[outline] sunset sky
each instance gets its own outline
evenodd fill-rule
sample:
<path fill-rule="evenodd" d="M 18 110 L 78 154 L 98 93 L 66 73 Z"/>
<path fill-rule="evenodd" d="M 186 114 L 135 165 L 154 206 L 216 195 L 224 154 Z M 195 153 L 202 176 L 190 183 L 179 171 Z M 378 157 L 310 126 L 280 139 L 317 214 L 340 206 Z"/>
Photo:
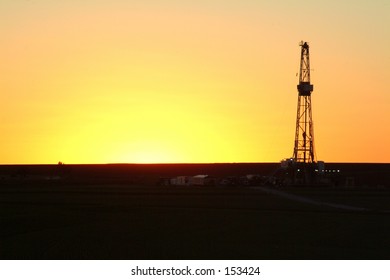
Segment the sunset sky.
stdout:
<path fill-rule="evenodd" d="M 294 141 L 300 48 L 301 39 L 309 43 L 314 90 L 312 95 L 315 141 L 317 159 L 327 162 L 390 162 L 390 0 L 271 1 L 253 0 L 160 0 L 127 1 L 123 0 L 1 0 L 0 5 L 0 131 L 0 164 L 79 163 L 218 162 L 276 162 L 292 155 Z"/>

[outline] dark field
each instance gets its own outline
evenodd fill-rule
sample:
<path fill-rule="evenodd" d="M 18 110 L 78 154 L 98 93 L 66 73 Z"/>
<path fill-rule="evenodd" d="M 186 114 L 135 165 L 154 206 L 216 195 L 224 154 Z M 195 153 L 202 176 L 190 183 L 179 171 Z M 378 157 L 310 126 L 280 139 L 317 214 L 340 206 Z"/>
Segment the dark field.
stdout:
<path fill-rule="evenodd" d="M 321 205 L 309 204 L 267 193 L 256 187 L 191 187 L 157 186 L 151 182 L 160 176 L 171 176 L 195 172 L 191 175 L 204 173 L 186 166 L 182 169 L 171 170 L 172 167 L 143 167 L 151 170 L 133 170 L 129 167 L 108 166 L 109 171 L 102 166 L 71 167 L 71 171 L 58 171 L 56 166 L 30 167 L 23 179 L 15 175 L 10 179 L 5 175 L 20 172 L 20 167 L 0 167 L 4 176 L 0 190 L 0 259 L 7 259 L 390 259 L 390 190 L 386 184 L 386 165 L 380 165 L 383 169 L 364 169 L 369 175 L 356 172 L 356 181 L 365 183 L 355 188 L 291 188 L 278 190 L 320 201 L 367 208 L 367 211 L 349 211 Z M 53 175 L 57 172 L 67 173 L 67 180 L 43 180 L 40 176 L 46 173 Z M 241 166 L 228 165 L 224 167 L 227 171 L 238 174 L 254 173 Z M 365 181 L 370 175 L 380 180 Z M 260 170 L 266 172 L 274 166 L 270 165 Z M 349 167 L 348 176 L 353 173 L 353 168 Z M 259 166 L 250 166 L 255 169 L 259 170 Z"/>

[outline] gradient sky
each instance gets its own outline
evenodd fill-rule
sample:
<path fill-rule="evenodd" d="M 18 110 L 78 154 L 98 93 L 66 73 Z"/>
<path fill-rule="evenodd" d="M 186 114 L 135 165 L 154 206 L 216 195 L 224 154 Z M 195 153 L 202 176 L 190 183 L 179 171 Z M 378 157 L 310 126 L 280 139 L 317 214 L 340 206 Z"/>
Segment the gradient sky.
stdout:
<path fill-rule="evenodd" d="M 0 164 L 24 163 L 28 164 L 65 162 L 70 163 L 223 162 L 274 162 L 292 156 L 295 128 L 300 47 L 300 40 L 309 41 L 314 91 L 312 95 L 315 140 L 317 159 L 329 162 L 390 162 L 390 4 L 389 0 L 353 1 L 334 0 L 322 1 L 200 0 L 142 1 L 108 0 L 1 0 L 0 5 L 0 74 L 1 116 Z"/>

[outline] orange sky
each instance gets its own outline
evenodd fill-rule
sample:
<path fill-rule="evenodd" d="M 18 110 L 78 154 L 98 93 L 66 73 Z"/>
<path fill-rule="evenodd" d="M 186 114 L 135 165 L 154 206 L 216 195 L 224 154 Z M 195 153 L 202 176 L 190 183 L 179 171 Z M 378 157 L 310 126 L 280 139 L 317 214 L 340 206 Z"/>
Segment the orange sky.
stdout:
<path fill-rule="evenodd" d="M 3 0 L 0 4 L 0 51 L 1 136 L 0 164 L 29 163 L 106 163 L 129 162 L 134 163 L 157 162 L 276 162 L 283 158 L 292 156 L 294 140 L 300 48 L 299 40 L 309 41 L 314 89 L 312 97 L 317 159 L 329 162 L 390 162 L 390 16 L 390 3 L 386 0 L 360 1 L 327 1 L 312 3 L 305 1 L 185 1 L 143 1 L 97 0 L 91 1 Z"/>

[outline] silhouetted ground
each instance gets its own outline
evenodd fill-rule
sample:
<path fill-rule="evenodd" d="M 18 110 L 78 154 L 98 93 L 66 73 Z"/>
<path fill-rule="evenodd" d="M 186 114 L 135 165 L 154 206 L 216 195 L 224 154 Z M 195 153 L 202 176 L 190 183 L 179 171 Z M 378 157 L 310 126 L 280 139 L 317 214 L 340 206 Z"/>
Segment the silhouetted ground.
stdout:
<path fill-rule="evenodd" d="M 67 183 L 74 184 L 134 184 L 138 185 L 143 184 L 149 185 L 154 184 L 162 177 L 170 177 L 183 175 L 190 176 L 201 174 L 206 174 L 218 178 L 226 176 L 241 176 L 249 174 L 270 175 L 281 165 L 278 163 L 230 163 L 225 164 L 129 164 L 85 165 L 0 165 L 0 184 L 6 179 L 21 179 L 29 181 L 47 179 L 51 178 L 53 182 L 58 176 L 62 177 Z M 346 178 L 352 178 L 355 185 L 361 187 L 390 187 L 390 164 L 341 163 L 326 163 L 325 166 L 327 170 L 338 170 L 342 171 L 338 175 L 340 185 L 344 185 Z"/>
<path fill-rule="evenodd" d="M 114 170 L 104 173 L 101 166 L 95 169 L 89 165 L 87 174 L 96 174 L 95 182 L 72 165 L 73 179 L 68 181 L 15 179 L 4 180 L 0 188 L 0 259 L 7 259 L 390 259 L 390 233 L 390 191 L 386 186 L 382 187 L 348 189 L 342 188 L 288 188 L 281 191 L 322 201 L 369 208 L 374 211 L 347 211 L 324 206 L 307 204 L 266 193 L 254 188 L 244 187 L 225 188 L 219 187 L 164 187 L 145 183 L 160 176 L 167 176 L 167 172 L 155 169 L 153 176 L 144 171 L 145 184 L 134 184 L 118 177 L 123 171 Z M 56 166 L 45 166 L 55 173 Z M 37 176 L 37 171 L 30 171 L 30 177 Z M 111 178 L 114 183 L 108 184 L 110 177 L 106 174 L 114 174 Z M 375 182 L 373 186 L 385 184 Z"/>

